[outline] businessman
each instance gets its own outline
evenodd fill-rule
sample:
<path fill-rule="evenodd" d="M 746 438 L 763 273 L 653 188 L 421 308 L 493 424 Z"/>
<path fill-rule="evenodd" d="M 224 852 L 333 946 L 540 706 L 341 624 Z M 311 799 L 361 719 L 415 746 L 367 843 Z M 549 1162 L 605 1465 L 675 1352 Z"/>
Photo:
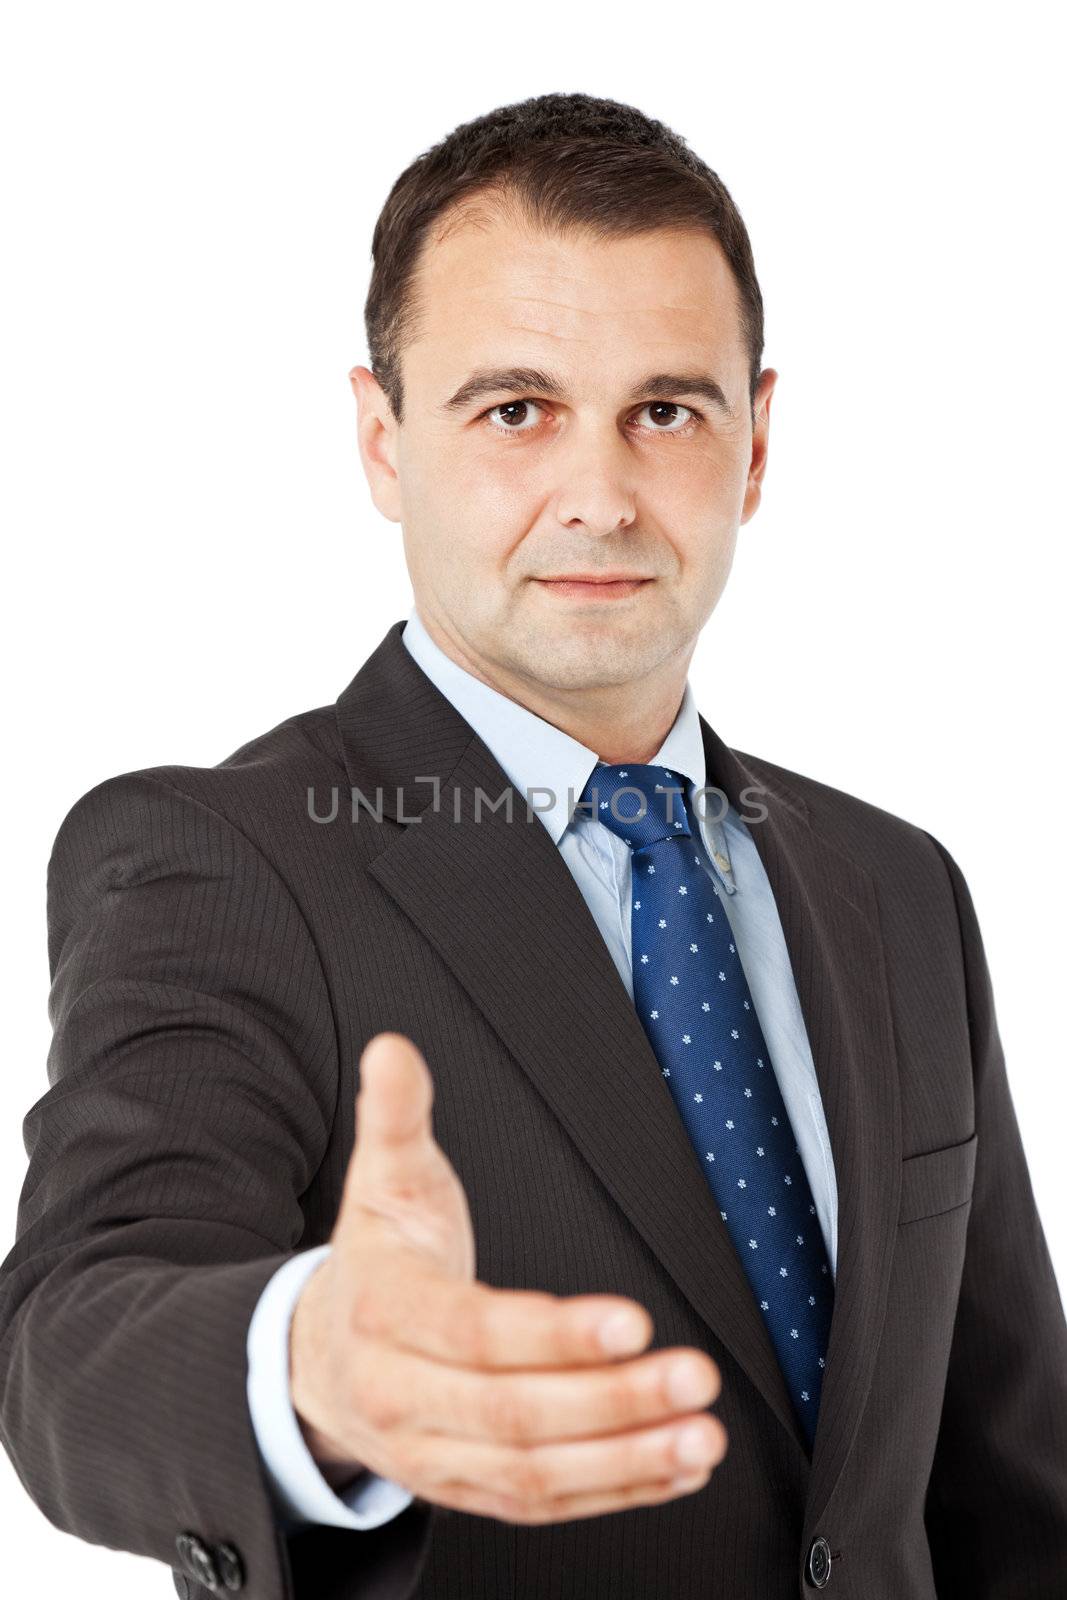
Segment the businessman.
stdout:
<path fill-rule="evenodd" d="M 763 307 L 746 229 L 725 187 L 679 136 L 629 106 L 569 93 L 509 105 L 456 129 L 399 177 L 376 224 L 366 317 L 370 365 L 352 370 L 361 456 L 376 509 L 401 528 L 414 598 L 334 703 L 288 717 L 214 767 L 158 766 L 112 776 L 77 799 L 59 829 L 49 867 L 50 1084 L 24 1121 L 29 1168 L 0 1290 L 3 1441 L 29 1494 L 60 1529 L 170 1564 L 177 1593 L 305 1600 L 780 1599 L 825 1590 L 849 1600 L 1053 1600 L 1067 1593 L 1067 1328 L 1013 1110 L 979 926 L 960 867 L 923 827 L 730 745 L 697 708 L 687 669 L 762 493 L 775 371 L 762 368 Z"/>

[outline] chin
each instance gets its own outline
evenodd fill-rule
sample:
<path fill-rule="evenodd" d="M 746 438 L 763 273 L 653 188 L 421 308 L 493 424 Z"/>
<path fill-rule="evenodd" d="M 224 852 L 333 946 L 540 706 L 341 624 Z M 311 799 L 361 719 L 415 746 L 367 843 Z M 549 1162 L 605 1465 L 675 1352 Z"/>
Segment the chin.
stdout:
<path fill-rule="evenodd" d="M 580 637 L 576 629 L 565 636 L 554 635 L 545 638 L 523 663 L 524 671 L 537 680 L 557 689 L 587 689 L 635 682 L 652 670 L 662 658 L 662 642 L 657 640 L 657 648 L 652 648 L 648 640 L 617 638 L 606 635 L 599 637 Z"/>

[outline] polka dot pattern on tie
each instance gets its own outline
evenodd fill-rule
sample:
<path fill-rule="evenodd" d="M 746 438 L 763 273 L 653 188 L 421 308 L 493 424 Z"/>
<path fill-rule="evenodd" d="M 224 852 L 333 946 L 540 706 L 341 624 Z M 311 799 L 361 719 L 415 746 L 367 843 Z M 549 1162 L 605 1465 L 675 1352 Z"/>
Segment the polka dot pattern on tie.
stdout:
<path fill-rule="evenodd" d="M 810 1450 L 814 1438 L 834 1299 L 834 1285 L 813 1198 L 721 896 L 693 844 L 699 825 L 688 804 L 686 777 L 661 766 L 598 764 L 580 798 L 589 813 L 632 847 L 631 931 L 634 1002 L 766 1324 Z"/>

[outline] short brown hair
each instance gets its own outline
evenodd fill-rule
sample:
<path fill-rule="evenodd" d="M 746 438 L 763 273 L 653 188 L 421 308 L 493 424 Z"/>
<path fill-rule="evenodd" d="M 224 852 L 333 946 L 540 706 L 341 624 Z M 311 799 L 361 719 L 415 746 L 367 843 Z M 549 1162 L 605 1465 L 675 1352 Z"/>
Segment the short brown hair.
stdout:
<path fill-rule="evenodd" d="M 371 369 L 399 423 L 404 418 L 399 356 L 416 329 L 419 308 L 411 287 L 416 267 L 433 224 L 453 206 L 462 217 L 465 201 L 502 207 L 513 203 L 536 225 L 553 231 L 586 230 L 598 237 L 629 236 L 669 227 L 707 231 L 720 243 L 737 285 L 742 339 L 748 352 L 750 406 L 759 380 L 764 340 L 764 310 L 747 230 L 725 185 L 673 130 L 626 104 L 582 94 L 549 93 L 504 106 L 461 125 L 414 160 L 396 180 L 379 215 L 372 238 L 373 266 L 364 314 Z"/>

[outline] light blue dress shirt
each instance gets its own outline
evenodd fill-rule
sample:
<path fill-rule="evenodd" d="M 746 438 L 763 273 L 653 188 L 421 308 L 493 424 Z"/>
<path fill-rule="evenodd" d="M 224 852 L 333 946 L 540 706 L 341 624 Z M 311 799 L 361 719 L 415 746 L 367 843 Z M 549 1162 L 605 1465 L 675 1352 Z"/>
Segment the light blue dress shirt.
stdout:
<path fill-rule="evenodd" d="M 400 637 L 420 667 L 482 739 L 521 796 L 529 796 L 589 907 L 628 993 L 633 998 L 630 940 L 631 852 L 625 842 L 587 812 L 572 809 L 599 759 L 596 752 L 467 672 L 436 646 L 414 608 Z M 821 1097 L 776 903 L 751 835 L 732 805 L 718 821 L 724 802 L 713 792 L 706 807 L 697 805 L 702 864 L 719 889 L 809 1181 L 834 1278 L 837 1252 L 837 1185 Z M 411 1491 L 368 1471 L 339 1495 L 328 1486 L 304 1441 L 289 1395 L 289 1323 L 302 1286 L 331 1247 L 325 1244 L 294 1255 L 267 1282 L 249 1325 L 247 1394 L 253 1428 L 284 1530 L 311 1523 L 370 1530 L 395 1517 L 412 1502 Z M 703 742 L 691 687 L 687 681 L 676 720 L 649 764 L 661 765 L 690 779 L 689 797 L 707 783 Z"/>

